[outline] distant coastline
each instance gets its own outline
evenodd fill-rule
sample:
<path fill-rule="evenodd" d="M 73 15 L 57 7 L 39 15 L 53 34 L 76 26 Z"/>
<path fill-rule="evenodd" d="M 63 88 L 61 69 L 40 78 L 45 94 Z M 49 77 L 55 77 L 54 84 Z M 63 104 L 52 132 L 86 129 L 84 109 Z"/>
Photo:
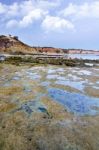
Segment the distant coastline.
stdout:
<path fill-rule="evenodd" d="M 10 36 L 0 35 L 0 53 L 16 54 L 36 54 L 34 53 L 41 54 L 94 54 L 99 55 L 99 50 L 92 50 L 76 49 L 71 48 L 73 49 L 70 49 L 55 48 L 53 47 L 38 47 L 34 46 L 32 47 L 26 44 L 19 40 L 18 36 L 14 36 L 8 35 Z"/>

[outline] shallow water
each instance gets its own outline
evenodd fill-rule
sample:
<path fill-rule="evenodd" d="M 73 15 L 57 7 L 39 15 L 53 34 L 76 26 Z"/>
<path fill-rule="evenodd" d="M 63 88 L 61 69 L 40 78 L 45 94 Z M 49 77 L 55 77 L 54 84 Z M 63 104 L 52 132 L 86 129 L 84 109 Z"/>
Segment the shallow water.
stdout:
<path fill-rule="evenodd" d="M 71 93 L 60 89 L 52 88 L 48 90 L 49 94 L 52 98 L 54 100 L 55 100 L 67 108 L 68 111 L 74 113 L 76 115 L 95 115 L 99 114 L 99 110 L 95 110 L 92 108 L 99 108 L 99 98 L 93 98 L 86 96 L 82 94 L 75 93 Z"/>
<path fill-rule="evenodd" d="M 41 94 L 41 98 L 44 94 L 47 96 L 52 98 L 52 100 L 55 100 L 61 104 L 64 104 L 64 107 L 70 112 L 83 115 L 87 114 L 88 115 L 94 115 L 99 113 L 99 112 L 91 109 L 95 106 L 99 107 L 98 106 L 99 101 L 97 95 L 90 95 L 89 93 L 85 93 L 84 89 L 90 87 L 91 89 L 91 86 L 95 92 L 96 89 L 99 90 L 99 83 L 98 85 L 99 79 L 99 74 L 97 74 L 97 78 L 96 80 L 95 75 L 94 68 L 70 68 L 72 67 L 65 68 L 67 67 L 60 68 L 56 66 L 52 66 L 42 67 L 44 66 L 39 67 L 35 66 L 37 67 L 26 68 L 28 69 L 23 69 L 18 72 L 16 72 L 10 77 L 10 81 L 6 83 L 6 79 L 2 84 L 2 86 L 10 88 L 12 87 L 13 89 L 13 82 L 15 82 L 17 86 L 17 82 L 22 83 L 23 90 L 22 93 L 24 96 L 27 92 L 28 93 L 32 94 L 33 88 L 39 87 L 40 86 L 45 89 L 42 94 L 42 91 Z M 36 91 L 36 99 L 38 99 L 40 100 L 39 96 L 39 92 L 41 91 Z M 35 82 L 34 84 L 30 84 L 29 85 L 28 80 L 31 82 Z M 26 103 L 24 108 L 24 104 L 22 108 L 24 109 L 25 108 L 27 104 Z M 65 88 L 65 89 L 62 89 L 62 85 Z M 66 89 L 68 86 L 68 90 L 66 90 Z M 70 87 L 70 91 L 69 89 Z M 72 92 L 71 90 L 72 88 Z"/>
<path fill-rule="evenodd" d="M 53 66 L 49 65 L 45 66 L 18 66 L 3 64 L 1 64 L 0 69 L 0 123 L 0 142 L 1 146 L 4 142 L 4 147 L 0 150 L 8 150 L 12 149 L 17 150 L 15 145 L 16 143 L 19 150 L 21 144 L 22 150 L 32 149 L 34 146 L 34 150 L 40 149 L 53 150 L 57 150 L 58 148 L 61 150 L 70 150 L 68 149 L 77 150 L 98 150 L 99 146 L 99 131 L 99 71 L 98 67 L 81 68 L 75 67 L 71 67 Z M 28 137 L 30 139 L 29 143 L 27 144 L 24 142 L 28 141 Z"/>
<path fill-rule="evenodd" d="M 99 60 L 99 55 L 93 54 L 66 54 L 66 56 L 65 54 L 66 58 L 73 58 L 84 59 L 95 60 Z"/>

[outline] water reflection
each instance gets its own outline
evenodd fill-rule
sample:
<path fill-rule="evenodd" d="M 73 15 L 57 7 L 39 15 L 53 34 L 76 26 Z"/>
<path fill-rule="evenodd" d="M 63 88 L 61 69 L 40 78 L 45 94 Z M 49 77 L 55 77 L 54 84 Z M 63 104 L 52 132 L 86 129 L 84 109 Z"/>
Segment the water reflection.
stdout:
<path fill-rule="evenodd" d="M 50 88 L 49 90 L 48 88 L 49 95 L 52 99 L 56 101 L 65 106 L 68 111 L 78 115 L 94 115 L 99 114 L 99 111 L 97 110 L 92 109 L 92 108 L 97 107 L 98 109 L 99 105 L 99 99 L 97 98 L 93 98 L 86 96 L 82 94 L 75 93 L 71 93 L 60 89 L 54 88 Z"/>

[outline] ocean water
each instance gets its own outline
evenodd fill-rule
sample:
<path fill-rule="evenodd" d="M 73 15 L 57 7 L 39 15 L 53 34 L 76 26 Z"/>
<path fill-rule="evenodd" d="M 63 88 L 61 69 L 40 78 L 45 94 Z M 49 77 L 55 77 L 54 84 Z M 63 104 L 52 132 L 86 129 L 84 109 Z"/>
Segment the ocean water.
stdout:
<path fill-rule="evenodd" d="M 72 58 L 75 59 L 73 58 L 84 59 L 95 60 L 99 60 L 99 55 L 91 54 L 66 54 L 65 57 L 68 58 Z"/>

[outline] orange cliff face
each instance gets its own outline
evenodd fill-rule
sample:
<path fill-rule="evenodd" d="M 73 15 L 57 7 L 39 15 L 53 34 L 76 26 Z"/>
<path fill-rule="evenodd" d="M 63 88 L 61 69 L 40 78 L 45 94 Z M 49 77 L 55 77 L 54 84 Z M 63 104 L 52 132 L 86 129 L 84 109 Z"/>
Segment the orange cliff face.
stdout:
<path fill-rule="evenodd" d="M 65 49 L 50 47 L 31 47 L 28 45 L 20 41 L 17 36 L 13 36 L 9 35 L 10 36 L 1 35 L 0 38 L 0 53 L 16 54 L 31 54 L 38 53 L 36 54 L 40 53 L 55 54 L 95 54 L 99 55 L 99 51 L 90 50 L 76 49 Z"/>
<path fill-rule="evenodd" d="M 90 50 L 76 49 L 68 49 L 64 50 L 66 49 L 62 50 L 65 52 L 63 53 L 72 54 L 94 54 L 99 55 L 99 50 Z"/>
<path fill-rule="evenodd" d="M 19 54 L 30 53 L 34 53 L 36 50 L 33 48 L 25 44 L 19 40 L 17 36 L 11 37 L 13 36 L 7 36 L 1 35 L 0 38 L 0 52 L 3 53 Z"/>
<path fill-rule="evenodd" d="M 58 53 L 63 53 L 63 50 L 59 48 L 49 47 L 33 47 L 36 48 L 37 51 L 41 53 L 55 53 L 60 54 Z"/>
<path fill-rule="evenodd" d="M 0 52 L 3 53 L 18 54 L 27 54 L 42 53 L 63 53 L 63 50 L 59 48 L 47 47 L 31 47 L 20 41 L 17 36 L 12 36 L 14 37 L 10 36 L 6 36 L 2 35 L 0 37 Z"/>

